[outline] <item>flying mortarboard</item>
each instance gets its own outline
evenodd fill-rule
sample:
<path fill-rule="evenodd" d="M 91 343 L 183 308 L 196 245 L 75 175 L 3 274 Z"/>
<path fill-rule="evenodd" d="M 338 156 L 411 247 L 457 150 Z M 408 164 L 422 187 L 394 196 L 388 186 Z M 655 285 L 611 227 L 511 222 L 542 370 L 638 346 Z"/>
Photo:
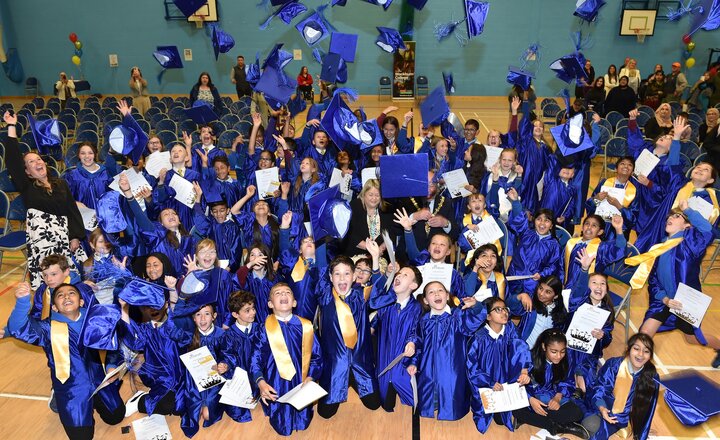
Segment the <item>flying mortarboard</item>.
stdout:
<path fill-rule="evenodd" d="M 585 130 L 583 126 L 584 118 L 582 112 L 571 118 L 564 124 L 550 128 L 551 133 L 556 142 L 558 147 L 564 156 L 566 157 L 578 152 L 586 150 L 595 147 L 589 135 Z"/>
<path fill-rule="evenodd" d="M 127 223 L 124 214 L 120 205 L 122 195 L 115 191 L 108 191 L 99 198 L 96 203 L 96 218 L 99 226 L 104 232 L 113 234 L 127 230 Z"/>
<path fill-rule="evenodd" d="M 121 313 L 119 307 L 113 304 L 94 304 L 88 308 L 82 330 L 82 342 L 84 347 L 101 350 L 117 350 L 119 347 L 116 329 L 117 324 L 121 318 Z"/>
<path fill-rule="evenodd" d="M 202 190 L 202 194 L 207 204 L 210 205 L 215 204 L 213 203 L 227 202 L 223 197 L 222 188 L 218 181 L 215 179 L 212 180 L 202 179 L 199 184 Z"/>
<path fill-rule="evenodd" d="M 296 93 L 294 97 L 289 101 L 287 105 L 289 113 L 291 118 L 297 115 L 303 111 L 307 108 L 307 103 L 303 97 L 301 93 Z"/>
<path fill-rule="evenodd" d="M 208 0 L 173 0 L 173 2 L 180 11 L 187 17 L 192 16 L 196 12 L 203 6 L 208 3 Z"/>
<path fill-rule="evenodd" d="M 339 150 L 343 150 L 347 149 L 349 145 L 353 145 L 354 142 L 350 135 L 344 128 L 350 126 L 358 120 L 342 98 L 343 95 L 347 95 L 352 102 L 357 98 L 357 93 L 353 90 L 341 88 L 336 90 L 321 120 L 321 126 L 328 136 L 335 144 Z"/>
<path fill-rule="evenodd" d="M 691 36 L 696 32 L 701 29 L 708 31 L 711 31 L 720 28 L 720 0 L 701 0 L 700 5 L 696 6 L 703 12 L 693 14 L 691 21 L 691 26 L 688 35 Z"/>
<path fill-rule="evenodd" d="M 532 78 L 534 78 L 534 74 L 521 68 L 513 66 L 508 66 L 508 73 L 506 79 L 508 83 L 519 86 L 525 91 L 529 90 Z"/>
<path fill-rule="evenodd" d="M 345 6 L 347 1 L 348 0 L 332 0 L 331 5 L 332 6 Z"/>
<path fill-rule="evenodd" d="M 461 45 L 467 44 L 468 40 L 480 35 L 484 29 L 484 24 L 486 20 L 490 5 L 486 2 L 475 0 L 464 0 L 465 12 L 465 18 L 461 20 L 454 20 L 448 23 L 440 24 L 436 24 L 434 28 L 434 33 L 438 41 L 441 41 L 450 35 L 454 33 L 456 38 Z M 466 21 L 467 33 L 467 37 L 460 35 L 457 31 L 457 26 Z"/>
<path fill-rule="evenodd" d="M 447 102 L 445 99 L 444 88 L 443 86 L 439 86 L 431 92 L 421 104 L 420 109 L 422 117 L 422 122 L 424 127 L 429 127 L 433 125 L 439 125 L 448 117 L 450 110 Z"/>
<path fill-rule="evenodd" d="M 219 119 L 216 113 L 214 112 L 212 107 L 206 101 L 198 100 L 194 102 L 192 107 L 184 109 L 183 110 L 186 116 L 191 119 L 198 124 L 207 124 L 210 122 L 215 121 Z"/>
<path fill-rule="evenodd" d="M 296 90 L 297 84 L 296 80 L 287 77 L 282 71 L 268 65 L 263 71 L 258 82 L 255 87 L 255 90 L 264 94 L 265 98 L 271 106 L 276 109 L 278 104 L 286 104 L 290 99 Z"/>
<path fill-rule="evenodd" d="M 604 0 L 580 0 L 577 4 L 573 15 L 578 17 L 583 20 L 589 23 L 594 21 L 597 17 L 600 8 L 605 5 L 606 1 Z"/>
<path fill-rule="evenodd" d="M 446 94 L 456 93 L 455 92 L 455 90 L 453 74 L 450 72 L 442 72 L 444 87 L 445 85 L 445 90 Z"/>
<path fill-rule="evenodd" d="M 168 289 L 158 284 L 152 283 L 136 277 L 129 281 L 118 295 L 119 298 L 131 305 L 138 306 L 147 306 L 156 309 L 162 308 L 165 303 L 166 299 L 165 293 Z"/>
<path fill-rule="evenodd" d="M 269 26 L 274 17 L 278 17 L 285 23 L 289 25 L 295 17 L 307 11 L 307 7 L 297 0 L 293 0 L 281 5 L 283 6 L 277 10 L 260 25 L 260 29 L 263 30 Z"/>
<path fill-rule="evenodd" d="M 351 63 L 355 61 L 358 38 L 358 34 L 348 34 L 336 32 L 331 33 L 331 39 L 329 48 L 329 52 L 340 55 L 344 61 Z"/>
<path fill-rule="evenodd" d="M 287 51 L 283 50 L 282 51 L 283 43 L 277 43 L 270 52 L 265 60 L 261 66 L 261 69 L 265 70 L 264 69 L 269 66 L 279 70 L 283 68 L 293 59 L 293 55 Z"/>
<path fill-rule="evenodd" d="M 717 383 L 711 381 L 695 371 L 688 371 L 665 376 L 657 381 L 666 388 L 664 398 L 670 409 L 684 425 L 693 426 L 706 422 L 709 418 L 720 413 L 720 399 L 718 399 L 720 388 Z"/>
<path fill-rule="evenodd" d="M 161 82 L 163 74 L 169 69 L 183 68 L 183 65 L 177 46 L 157 46 L 156 51 L 153 52 L 153 56 L 156 60 L 163 68 L 163 69 L 158 76 L 158 82 Z"/>
<path fill-rule="evenodd" d="M 554 71 L 557 77 L 568 84 L 574 80 L 578 83 L 582 79 L 588 80 L 589 79 L 584 69 L 585 59 L 583 55 L 579 53 L 575 53 L 564 56 L 556 60 L 550 65 L 550 69 Z"/>
<path fill-rule="evenodd" d="M 342 239 L 347 234 L 352 213 L 349 204 L 342 198 L 339 190 L 339 186 L 334 186 L 318 193 L 308 200 L 308 207 L 313 235 L 313 237 L 316 241 L 328 236 L 335 238 Z"/>
<path fill-rule="evenodd" d="M 385 27 L 377 27 L 379 34 L 378 38 L 376 40 L 376 44 L 383 50 L 389 53 L 393 53 L 400 49 L 407 49 L 403 41 L 402 37 L 398 31 L 394 29 Z"/>
<path fill-rule="evenodd" d="M 320 79 L 326 82 L 330 83 L 341 82 L 339 75 L 341 67 L 341 63 L 344 63 L 340 55 L 336 53 L 328 53 L 323 57 L 322 68 L 320 76 Z M 347 80 L 347 69 L 345 69 L 345 80 Z"/>
<path fill-rule="evenodd" d="M 376 145 L 381 145 L 383 142 L 383 133 L 375 119 L 362 122 L 355 121 L 354 123 L 348 126 L 345 126 L 345 130 L 350 137 L 354 140 L 356 145 L 359 145 L 361 150 L 364 151 L 371 148 Z"/>
<path fill-rule="evenodd" d="M 180 281 L 178 288 L 178 294 L 180 298 L 190 300 L 196 304 L 201 305 L 212 303 L 217 301 L 217 292 L 210 292 L 207 288 L 210 284 L 210 279 L 211 271 L 196 270 L 191 272 Z"/>
<path fill-rule="evenodd" d="M 315 9 L 315 11 L 296 25 L 296 28 L 301 35 L 304 41 L 311 47 L 328 37 L 333 29 L 331 25 L 327 21 L 323 15 L 323 11 L 329 5 L 324 5 Z"/>
<path fill-rule="evenodd" d="M 382 197 L 387 198 L 406 197 L 427 196 L 428 192 L 428 181 L 429 163 L 427 154 L 422 153 L 420 154 L 410 154 L 384 155 L 380 157 L 380 177 Z"/>
<path fill-rule="evenodd" d="M 393 0 L 364 0 L 367 2 L 375 5 L 382 6 L 383 6 L 384 10 L 387 10 L 390 6 L 391 5 Z"/>
<path fill-rule="evenodd" d="M 211 33 L 211 37 L 215 58 L 217 61 L 219 53 L 226 53 L 230 51 L 235 45 L 235 41 L 231 35 L 224 31 L 216 24 L 210 24 Z"/>
<path fill-rule="evenodd" d="M 109 135 L 108 142 L 112 150 L 120 154 L 126 155 L 132 160 L 134 164 L 137 164 L 147 144 L 149 139 L 147 135 L 132 116 L 129 114 L 123 117 L 122 123 L 114 128 Z"/>
<path fill-rule="evenodd" d="M 57 150 L 61 145 L 63 141 L 59 126 L 58 120 L 56 119 L 37 120 L 28 114 L 27 117 L 30 129 L 38 151 L 42 154 L 50 154 L 51 148 Z"/>

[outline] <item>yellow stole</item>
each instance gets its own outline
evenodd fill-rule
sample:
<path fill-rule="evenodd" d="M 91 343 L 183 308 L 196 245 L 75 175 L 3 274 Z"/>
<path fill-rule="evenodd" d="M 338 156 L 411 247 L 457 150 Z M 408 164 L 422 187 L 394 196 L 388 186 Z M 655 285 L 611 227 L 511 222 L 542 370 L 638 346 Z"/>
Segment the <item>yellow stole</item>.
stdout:
<path fill-rule="evenodd" d="M 277 318 L 274 314 L 270 314 L 265 322 L 265 326 L 269 344 L 279 373 L 282 379 L 289 381 L 295 376 L 296 370 L 290 355 Z M 302 342 L 302 380 L 306 379 L 309 371 L 310 362 L 314 338 L 312 322 L 308 320 L 298 316 L 301 323 L 303 331 Z"/>
<path fill-rule="evenodd" d="M 636 196 L 636 188 L 629 180 L 625 185 L 625 194 L 624 199 L 622 202 L 622 206 L 626 208 L 632 203 Z M 614 178 L 608 178 L 602 186 L 615 187 L 616 183 L 616 179 Z"/>
<path fill-rule="evenodd" d="M 467 213 L 463 218 L 462 224 L 464 228 L 472 223 L 472 213 Z M 493 244 L 495 245 L 498 251 L 498 256 L 501 256 L 503 251 L 502 246 L 500 240 L 496 240 Z M 485 221 L 489 219 L 494 219 L 491 214 L 488 213 L 487 210 L 484 210 L 481 215 L 482 220 Z M 466 257 L 465 262 L 466 266 L 470 265 L 474 251 L 470 251 Z"/>
<path fill-rule="evenodd" d="M 70 364 L 69 341 L 69 328 L 67 322 L 51 321 L 50 326 L 51 347 L 55 366 L 55 376 L 61 383 L 65 383 L 70 376 Z"/>
<path fill-rule="evenodd" d="M 363 292 L 366 303 L 369 299 L 370 295 L 372 291 L 372 285 L 371 285 L 363 287 Z"/>
<path fill-rule="evenodd" d="M 638 266 L 630 281 L 630 286 L 634 289 L 641 289 L 646 282 L 652 269 L 656 259 L 661 255 L 675 247 L 681 243 L 684 237 L 679 237 L 677 238 L 673 238 L 661 243 L 655 244 L 645 253 L 625 259 L 625 264 L 632 266 Z"/>
<path fill-rule="evenodd" d="M 568 240 L 565 250 L 565 280 L 569 279 L 568 278 L 568 273 L 571 255 L 574 248 L 582 239 L 582 237 L 575 237 Z M 590 254 L 597 254 L 599 246 L 602 242 L 600 238 L 595 238 L 586 243 L 586 251 Z M 594 260 L 588 270 L 589 274 L 590 273 L 594 272 L 596 259 Z"/>
<path fill-rule="evenodd" d="M 625 409 L 633 381 L 633 376 L 630 372 L 629 367 L 629 361 L 626 357 L 621 363 L 615 381 L 613 392 L 615 400 L 611 410 L 613 414 L 622 413 Z M 619 430 L 616 434 L 617 435 L 624 439 L 632 438 L 632 428 L 629 422 L 628 426 Z"/>
<path fill-rule="evenodd" d="M 306 274 L 307 268 L 304 257 L 300 256 L 295 264 L 291 273 L 291 277 L 293 281 L 298 282 L 302 280 Z"/>
<path fill-rule="evenodd" d="M 342 336 L 346 347 L 352 349 L 354 348 L 357 343 L 358 338 L 357 329 L 350 307 L 344 300 L 344 298 L 341 299 L 338 293 L 333 288 L 332 292 L 334 299 L 337 317 Z"/>
<path fill-rule="evenodd" d="M 494 272 L 495 280 L 497 286 L 498 292 L 499 297 L 504 300 L 505 296 L 505 284 L 506 280 L 503 274 L 499 272 Z M 482 283 L 480 288 L 488 288 L 488 281 L 482 273 L 478 271 L 478 278 Z"/>
<path fill-rule="evenodd" d="M 424 138 L 422 138 L 418 136 L 414 138 L 414 148 L 413 152 L 416 153 L 421 149 L 424 141 Z M 397 148 L 394 143 L 393 148 L 393 153 L 397 152 Z"/>
<path fill-rule="evenodd" d="M 679 190 L 677 195 L 674 201 L 672 208 L 677 208 L 680 201 L 683 200 L 687 200 L 692 197 L 694 192 L 697 190 L 698 192 L 702 191 L 706 191 L 711 201 L 714 208 L 708 221 L 713 225 L 720 215 L 720 206 L 718 202 L 716 194 L 714 190 L 708 191 L 704 189 L 700 188 L 695 188 L 692 183 L 693 182 L 689 182 Z"/>
<path fill-rule="evenodd" d="M 51 308 L 51 300 L 52 294 L 50 288 L 46 286 L 46 288 L 43 294 L 42 301 L 41 319 L 44 320 L 50 316 Z M 70 276 L 67 276 L 63 281 L 64 284 L 70 284 Z"/>

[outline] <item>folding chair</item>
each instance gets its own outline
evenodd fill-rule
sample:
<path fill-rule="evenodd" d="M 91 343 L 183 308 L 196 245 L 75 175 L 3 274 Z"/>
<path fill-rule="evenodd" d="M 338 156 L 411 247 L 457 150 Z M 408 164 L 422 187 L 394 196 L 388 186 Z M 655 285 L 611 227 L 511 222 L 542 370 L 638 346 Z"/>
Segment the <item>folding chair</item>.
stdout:
<path fill-rule="evenodd" d="M 567 230 L 560 226 L 556 226 L 556 237 L 558 241 L 560 244 L 561 248 L 564 248 L 567 242 L 572 238 L 572 235 Z"/>
<path fill-rule="evenodd" d="M 635 246 L 628 244 L 626 250 L 625 256 L 623 259 L 605 267 L 605 275 L 628 286 L 623 296 L 618 295 L 611 291 L 609 292 L 615 309 L 615 320 L 618 321 L 619 314 L 624 312 L 625 317 L 623 323 L 625 330 L 625 341 L 629 339 L 630 321 L 630 307 L 632 288 L 629 284 L 632 277 L 638 267 L 629 266 L 624 263 L 624 259 L 634 256 L 639 255 L 639 252 Z"/>
<path fill-rule="evenodd" d="M 2 234 L 0 237 L 0 269 L 1 271 L 4 252 L 22 251 L 25 257 L 28 257 L 25 251 L 26 247 L 26 234 L 24 230 L 15 231 L 11 231 L 10 218 L 10 202 L 9 198 L 5 192 L 0 191 L 0 214 L 4 220 L 4 226 L 2 229 Z"/>

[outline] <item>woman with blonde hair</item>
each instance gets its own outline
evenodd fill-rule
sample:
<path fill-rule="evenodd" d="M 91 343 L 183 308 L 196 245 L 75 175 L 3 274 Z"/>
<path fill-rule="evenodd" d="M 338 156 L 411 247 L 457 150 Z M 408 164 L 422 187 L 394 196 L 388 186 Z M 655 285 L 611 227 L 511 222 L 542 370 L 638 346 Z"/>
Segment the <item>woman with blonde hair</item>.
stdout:
<path fill-rule="evenodd" d="M 382 235 L 382 231 L 387 229 L 390 234 L 393 224 L 393 218 L 391 212 L 387 209 L 387 204 L 382 200 L 380 188 L 380 181 L 376 179 L 369 179 L 364 185 L 357 198 L 350 203 L 352 214 L 348 233 L 343 241 L 341 253 L 345 255 L 354 255 L 360 250 L 365 251 L 365 240 L 369 238 L 376 241 L 380 247 L 381 254 L 386 248 Z"/>

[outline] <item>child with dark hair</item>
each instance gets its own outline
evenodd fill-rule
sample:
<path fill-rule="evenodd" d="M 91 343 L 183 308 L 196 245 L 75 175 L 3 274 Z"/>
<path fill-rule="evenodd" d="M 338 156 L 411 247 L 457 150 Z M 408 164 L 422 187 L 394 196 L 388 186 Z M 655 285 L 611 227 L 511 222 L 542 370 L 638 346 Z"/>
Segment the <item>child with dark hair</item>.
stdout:
<path fill-rule="evenodd" d="M 563 329 L 567 324 L 567 311 L 563 303 L 562 294 L 563 284 L 557 276 L 551 275 L 540 279 L 532 296 L 522 293 L 518 301 L 512 303 L 511 310 L 513 314 L 521 317 L 518 327 L 518 332 L 521 338 L 526 341 L 529 347 L 533 347 L 540 334 L 547 329 Z M 528 302 L 532 303 L 529 311 L 521 306 Z"/>
<path fill-rule="evenodd" d="M 465 234 L 469 230 L 476 233 L 483 221 L 496 221 L 490 213 L 486 210 L 486 199 L 484 195 L 479 193 L 474 193 L 467 197 L 467 212 L 462 218 L 462 228 L 458 237 L 457 242 L 460 249 L 468 256 L 462 264 L 463 268 L 469 265 L 476 245 L 469 242 Z M 506 252 L 501 245 L 500 240 L 495 240 L 494 245 L 498 253 Z"/>
<path fill-rule="evenodd" d="M 472 271 L 466 274 L 464 278 L 465 284 L 465 290 L 468 295 L 479 295 L 483 300 L 488 295 L 505 299 L 506 291 L 506 284 L 505 277 L 502 272 L 502 259 L 498 256 L 498 251 L 494 244 L 486 244 L 477 248 L 472 254 L 471 263 Z"/>
<path fill-rule="evenodd" d="M 194 187 L 196 196 L 193 211 L 193 215 L 195 231 L 201 236 L 213 240 L 216 244 L 219 260 L 227 260 L 231 272 L 236 272 L 240 264 L 240 259 L 242 252 L 242 231 L 240 226 L 230 214 L 229 205 L 225 199 L 215 202 L 207 204 L 208 215 L 202 206 L 201 201 L 203 193 L 201 186 L 195 182 Z"/>
<path fill-rule="evenodd" d="M 635 226 L 637 215 L 638 203 L 636 199 L 637 193 L 637 183 L 632 177 L 635 167 L 635 159 L 631 156 L 622 156 L 616 160 L 616 176 L 601 180 L 595 188 L 590 198 L 588 198 L 585 204 L 588 214 L 595 214 L 599 204 L 605 201 L 615 208 L 623 218 L 623 228 L 626 239 L 628 239 L 631 231 Z M 620 189 L 624 191 L 624 196 L 622 200 L 619 200 L 610 195 L 607 191 L 603 191 L 603 187 Z M 605 234 L 609 240 L 615 232 L 612 230 L 608 230 Z M 606 220 L 612 217 L 603 217 Z"/>
<path fill-rule="evenodd" d="M 94 296 L 91 286 L 82 282 L 78 273 L 71 270 L 66 256 L 52 254 L 43 258 L 40 264 L 40 268 L 43 281 L 33 295 L 33 300 L 30 315 L 36 319 L 45 319 L 49 317 L 52 311 L 52 298 L 53 292 L 60 284 L 72 284 L 77 288 L 83 299 L 86 304 L 90 304 Z"/>
<path fill-rule="evenodd" d="M 241 289 L 252 292 L 256 299 L 256 309 L 258 322 L 264 322 L 270 312 L 267 303 L 272 286 L 278 282 L 276 278 L 273 261 L 268 247 L 261 243 L 255 243 L 248 248 L 247 258 L 244 265 L 240 266 L 236 274 L 237 281 Z"/>

